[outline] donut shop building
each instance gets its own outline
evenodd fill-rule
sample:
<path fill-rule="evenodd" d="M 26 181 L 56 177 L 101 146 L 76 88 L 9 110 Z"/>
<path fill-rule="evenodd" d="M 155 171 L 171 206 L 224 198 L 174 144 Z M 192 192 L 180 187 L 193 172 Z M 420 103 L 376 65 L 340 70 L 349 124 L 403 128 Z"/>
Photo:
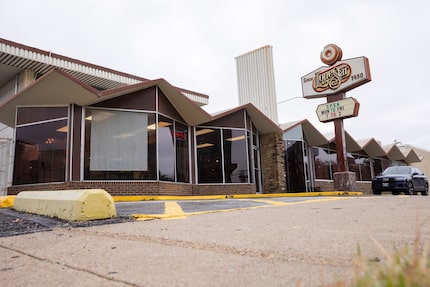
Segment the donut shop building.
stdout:
<path fill-rule="evenodd" d="M 163 79 L 151 80 L 116 71 L 2 39 L 0 39 L 0 122 L 14 129 L 11 166 L 7 194 L 15 194 L 25 190 L 52 190 L 94 188 L 101 188 L 113 195 L 200 195 L 225 194 L 274 193 L 290 191 L 330 190 L 330 176 L 335 170 L 335 165 L 325 166 L 315 159 L 331 158 L 329 151 L 334 143 L 322 135 L 306 120 L 288 124 L 282 128 L 251 104 L 242 105 L 215 115 L 208 114 L 201 106 L 208 104 L 208 96 L 174 86 Z M 367 181 L 376 170 L 373 165 L 407 164 L 419 160 L 412 150 L 407 155 L 385 150 L 374 140 L 361 145 L 351 138 L 350 147 L 356 151 L 358 162 L 364 162 L 367 168 L 363 170 L 363 189 L 370 185 Z M 307 162 L 309 152 L 313 153 L 313 162 Z M 378 164 L 371 156 L 379 159 Z"/>

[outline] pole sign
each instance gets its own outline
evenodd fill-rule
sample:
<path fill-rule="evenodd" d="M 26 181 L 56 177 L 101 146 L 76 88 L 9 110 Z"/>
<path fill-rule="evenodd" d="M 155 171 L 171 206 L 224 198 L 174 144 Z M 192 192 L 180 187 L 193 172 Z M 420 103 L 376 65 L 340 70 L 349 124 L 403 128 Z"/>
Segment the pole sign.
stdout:
<path fill-rule="evenodd" d="M 359 116 L 358 115 L 360 103 L 354 98 L 351 97 L 341 100 L 327 103 L 319 105 L 318 106 L 316 111 L 318 118 L 320 122 L 327 122 L 332 121 L 336 119 L 341 119 L 353 117 Z"/>
<path fill-rule="evenodd" d="M 368 82 L 371 81 L 369 62 L 366 57 L 359 57 L 336 62 L 336 63 L 331 66 L 324 66 L 302 77 L 301 81 L 302 83 L 303 98 L 315 98 L 326 97 L 335 94 L 348 91 Z"/>

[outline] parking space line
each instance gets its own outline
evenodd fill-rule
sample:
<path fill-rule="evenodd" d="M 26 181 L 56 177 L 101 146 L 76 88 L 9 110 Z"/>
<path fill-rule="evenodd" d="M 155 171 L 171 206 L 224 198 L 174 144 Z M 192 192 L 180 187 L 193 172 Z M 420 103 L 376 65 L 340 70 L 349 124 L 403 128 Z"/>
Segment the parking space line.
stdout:
<path fill-rule="evenodd" d="M 167 218 L 165 219 L 177 219 L 186 218 L 186 215 L 179 204 L 177 202 L 173 201 L 166 201 L 165 204 L 165 210 L 164 214 Z"/>
<path fill-rule="evenodd" d="M 251 201 L 265 203 L 270 205 L 283 206 L 288 205 L 288 203 L 286 202 L 272 200 L 256 199 Z"/>
<path fill-rule="evenodd" d="M 171 219 L 183 219 L 189 217 L 187 216 L 224 212 L 255 209 L 260 208 L 278 206 L 284 206 L 302 204 L 310 203 L 331 201 L 338 200 L 347 200 L 352 198 L 344 197 L 324 197 L 326 198 L 307 199 L 300 201 L 287 202 L 278 200 L 253 199 L 249 201 L 264 203 L 266 205 L 233 208 L 225 209 L 212 209 L 204 211 L 188 212 L 184 212 L 180 205 L 175 201 L 166 201 L 165 205 L 164 214 L 131 214 L 131 217 L 139 221 L 144 220 L 162 219 L 166 220 Z"/>

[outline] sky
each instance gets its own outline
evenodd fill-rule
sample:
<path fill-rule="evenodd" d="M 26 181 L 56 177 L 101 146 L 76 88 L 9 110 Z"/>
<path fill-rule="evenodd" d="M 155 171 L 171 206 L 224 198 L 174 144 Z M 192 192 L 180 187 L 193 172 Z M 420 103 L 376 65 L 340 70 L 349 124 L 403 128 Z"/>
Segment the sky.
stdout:
<path fill-rule="evenodd" d="M 358 117 L 343 120 L 345 129 L 355 140 L 373 138 L 385 145 L 396 142 L 430 150 L 430 95 L 427 86 L 430 82 L 430 28 L 429 14 L 430 2 L 426 0 L 395 1 L 391 0 L 330 1 L 264 0 L 180 0 L 78 0 L 74 1 L 42 0 L 0 0 L 0 37 L 12 41 L 149 79 L 165 78 L 172 85 L 209 95 L 209 105 L 204 108 L 209 114 L 238 106 L 237 78 L 235 57 L 266 45 L 273 46 L 273 52 L 277 101 L 279 123 L 308 119 L 322 134 L 334 134 L 333 123 L 320 123 L 315 111 L 318 105 L 325 102 L 326 98 L 312 99 L 302 99 L 301 77 L 324 65 L 318 57 L 326 44 L 334 43 L 343 49 L 343 59 L 365 56 L 369 59 L 372 81 L 348 92 L 346 97 L 354 97 L 361 103 Z"/>

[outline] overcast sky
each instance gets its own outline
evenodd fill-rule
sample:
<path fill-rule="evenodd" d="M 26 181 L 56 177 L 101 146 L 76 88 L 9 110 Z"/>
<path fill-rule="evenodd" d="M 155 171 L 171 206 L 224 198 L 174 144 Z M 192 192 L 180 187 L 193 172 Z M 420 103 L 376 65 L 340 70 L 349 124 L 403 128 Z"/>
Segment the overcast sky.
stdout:
<path fill-rule="evenodd" d="M 235 57 L 266 45 L 273 46 L 277 101 L 290 100 L 278 105 L 279 122 L 289 122 L 306 118 L 323 133 L 333 133 L 333 123 L 320 124 L 315 112 L 317 105 L 324 103 L 326 99 L 311 99 L 293 98 L 302 96 L 301 77 L 322 66 L 319 55 L 327 43 L 335 43 L 343 49 L 343 59 L 365 56 L 369 58 L 372 77 L 372 81 L 347 93 L 348 97 L 354 97 L 361 103 L 359 117 L 344 120 L 345 129 L 356 139 L 374 138 L 387 145 L 397 141 L 430 150 L 430 20 L 430 2 L 426 0 L 395 1 L 391 0 L 330 1 L 264 0 L 180 0 L 81 0 L 77 1 L 39 0 L 0 0 L 0 37 L 37 48 L 150 79 L 163 78 L 173 85 L 210 95 L 209 104 L 205 109 L 211 113 L 238 106 L 236 67 Z"/>

